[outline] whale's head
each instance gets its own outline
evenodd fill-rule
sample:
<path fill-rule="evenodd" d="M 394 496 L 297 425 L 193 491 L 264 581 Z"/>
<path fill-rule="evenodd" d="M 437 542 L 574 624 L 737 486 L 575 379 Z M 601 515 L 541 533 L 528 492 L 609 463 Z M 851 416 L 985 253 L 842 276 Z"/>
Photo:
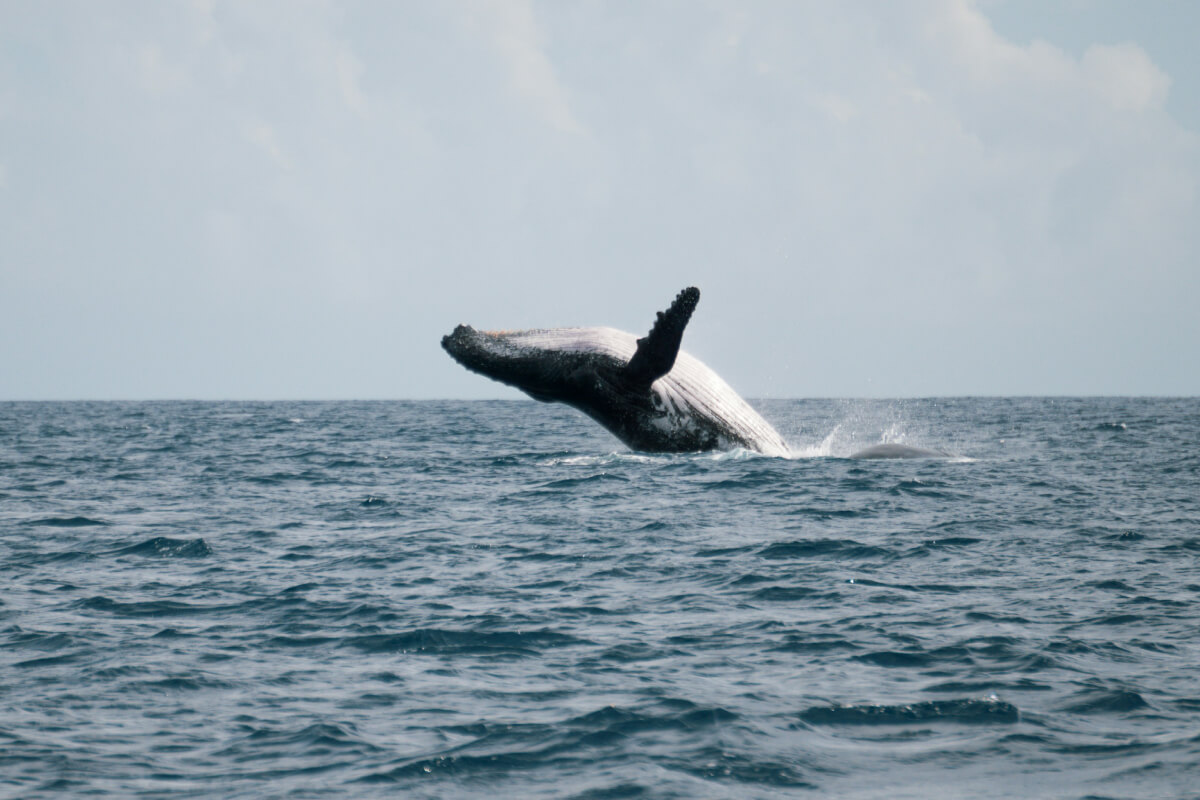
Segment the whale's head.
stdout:
<path fill-rule="evenodd" d="M 440 342 L 444 350 L 465 368 L 524 391 L 535 399 L 547 401 L 559 400 L 571 381 L 576 378 L 583 365 L 580 353 L 562 349 L 538 339 L 536 331 L 479 331 L 470 326 L 460 324 Z"/>

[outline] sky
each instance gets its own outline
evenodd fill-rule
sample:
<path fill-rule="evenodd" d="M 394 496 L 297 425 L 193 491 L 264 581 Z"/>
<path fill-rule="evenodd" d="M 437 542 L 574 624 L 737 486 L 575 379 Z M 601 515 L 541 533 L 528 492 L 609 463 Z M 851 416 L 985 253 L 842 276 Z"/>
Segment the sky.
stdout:
<path fill-rule="evenodd" d="M 0 0 L 0 399 L 280 399 L 521 397 L 459 367 L 438 346 L 458 322 L 492 330 L 605 324 L 642 335 L 679 289 L 696 284 L 703 294 L 683 344 L 747 397 L 892 397 L 970 395 L 1200 395 L 1200 47 L 1200 4 L 1186 0 L 943 0 L 859 3 L 572 0 L 565 2 L 121 2 Z"/>

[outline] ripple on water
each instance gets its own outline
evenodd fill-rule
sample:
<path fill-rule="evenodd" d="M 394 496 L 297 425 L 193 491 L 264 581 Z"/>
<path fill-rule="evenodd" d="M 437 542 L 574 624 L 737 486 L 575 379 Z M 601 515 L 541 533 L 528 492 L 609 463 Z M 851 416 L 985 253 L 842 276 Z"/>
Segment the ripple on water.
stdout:
<path fill-rule="evenodd" d="M 817 539 L 780 542 L 773 543 L 758 550 L 757 554 L 762 558 L 775 559 L 797 559 L 814 558 L 845 559 L 880 559 L 893 558 L 896 554 L 887 548 L 867 545 L 851 540 L 836 540 Z"/>
<path fill-rule="evenodd" d="M 168 537 L 159 536 L 113 551 L 114 555 L 132 555 L 167 558 L 203 558 L 213 554 L 213 550 L 203 538 L 189 539 L 176 539 Z"/>
<path fill-rule="evenodd" d="M 584 644 L 585 642 L 571 635 L 548 630 L 514 631 L 483 631 L 432 629 L 418 629 L 399 633 L 353 636 L 342 639 L 342 645 L 368 653 L 397 653 L 468 654 L 523 657 L 536 656 L 544 649 Z"/>
<path fill-rule="evenodd" d="M 852 452 L 852 443 L 917 440 L 975 461 L 860 462 L 842 458 L 768 459 L 746 453 L 646 455 L 614 451 L 614 440 L 572 409 L 522 402 L 0 404 L 0 794 L 14 797 L 491 797 L 924 797 L 932 786 L 948 796 L 1191 797 L 1200 753 L 1194 655 L 1200 612 L 1199 458 L 1183 445 L 1200 440 L 1200 400 L 991 398 L 896 401 L 766 401 L 757 405 L 793 442 L 822 442 L 826 452 Z"/>
<path fill-rule="evenodd" d="M 71 516 L 67 517 L 49 517 L 27 520 L 21 524 L 32 526 L 41 526 L 65 528 L 87 527 L 94 526 L 106 526 L 110 523 L 104 521 L 83 516 Z"/>
<path fill-rule="evenodd" d="M 919 702 L 905 705 L 869 705 L 812 707 L 798 714 L 801 720 L 816 725 L 897 725 L 919 723 L 998 724 L 1011 724 L 1019 721 L 1020 716 L 1016 706 L 994 697 Z"/>

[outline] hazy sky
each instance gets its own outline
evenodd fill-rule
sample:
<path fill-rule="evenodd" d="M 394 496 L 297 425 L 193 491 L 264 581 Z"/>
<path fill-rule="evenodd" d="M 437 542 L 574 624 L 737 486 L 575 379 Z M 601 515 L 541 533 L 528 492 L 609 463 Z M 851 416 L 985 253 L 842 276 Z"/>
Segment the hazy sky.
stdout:
<path fill-rule="evenodd" d="M 1200 394 L 1200 3 L 1014 0 L 902 2 L 296 2 L 75 2 L 0 0 L 0 398 L 391 398 L 519 396 L 461 368 L 440 350 L 439 339 L 461 321 L 488 328 L 606 324 L 642 334 L 680 288 L 695 283 L 703 296 L 683 344 L 748 397 L 1064 394 Z"/>

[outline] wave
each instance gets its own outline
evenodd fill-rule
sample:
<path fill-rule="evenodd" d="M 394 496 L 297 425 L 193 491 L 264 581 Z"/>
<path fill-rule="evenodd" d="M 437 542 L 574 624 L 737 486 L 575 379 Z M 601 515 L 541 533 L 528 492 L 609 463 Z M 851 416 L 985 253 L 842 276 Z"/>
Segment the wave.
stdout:
<path fill-rule="evenodd" d="M 374 771 L 357 779 L 365 783 L 405 783 L 451 776 L 466 781 L 517 771 L 554 769 L 561 772 L 594 765 L 599 756 L 608 764 L 649 760 L 660 769 L 710 781 L 792 788 L 816 788 L 801 772 L 798 765 L 738 752 L 734 746 L 703 745 L 677 748 L 673 752 L 639 751 L 634 743 L 645 736 L 655 741 L 665 734 L 676 734 L 682 743 L 706 731 L 720 731 L 739 722 L 740 716 L 719 706 L 705 706 L 666 697 L 651 708 L 606 707 L 568 719 L 547 723 L 482 723 L 442 728 L 447 735 L 472 737 L 466 744 L 400 761 L 389 768 Z M 582 796 L 610 796 L 593 792 Z"/>
<path fill-rule="evenodd" d="M 176 539 L 160 536 L 113 551 L 113 555 L 133 555 L 166 558 L 176 557 L 181 558 L 202 558 L 213 554 L 213 550 L 202 538 L 192 539 Z"/>
<path fill-rule="evenodd" d="M 382 748 L 362 737 L 353 723 L 318 722 L 294 729 L 247 725 L 249 730 L 226 747 L 217 752 L 217 756 L 228 756 L 241 760 L 251 757 L 265 757 L 281 753 L 290 753 L 307 758 L 314 755 L 327 754 L 340 751 L 352 751 L 358 753 L 382 752 Z"/>
<path fill-rule="evenodd" d="M 837 540 L 815 539 L 773 543 L 762 548 L 757 553 L 760 557 L 769 559 L 814 558 L 875 559 L 892 558 L 897 554 L 886 548 L 865 545 L 851 540 Z"/>
<path fill-rule="evenodd" d="M 61 527 L 68 528 L 91 526 L 106 526 L 111 523 L 82 516 L 72 516 L 70 517 L 50 517 L 23 521 L 23 525 L 38 526 Z"/>
<path fill-rule="evenodd" d="M 750 599 L 769 602 L 786 602 L 811 599 L 815 596 L 828 596 L 824 592 L 808 587 L 798 586 L 772 585 L 756 590 L 750 595 Z"/>
<path fill-rule="evenodd" d="M 372 653 L 400 652 L 407 653 L 469 654 L 515 656 L 532 656 L 546 648 L 583 644 L 588 643 L 572 635 L 546 630 L 524 631 L 485 631 L 426 629 L 419 629 L 400 633 L 351 636 L 342 640 L 341 645 Z"/>
<path fill-rule="evenodd" d="M 800 718 L 806 722 L 817 725 L 891 725 L 944 722 L 966 724 L 1009 724 L 1019 722 L 1020 715 L 1016 706 L 993 697 L 978 699 L 959 699 L 939 701 L 929 701 L 900 705 L 840 705 L 813 707 L 800 713 Z"/>
<path fill-rule="evenodd" d="M 628 483 L 630 479 L 611 473 L 603 472 L 580 478 L 568 478 L 551 481 L 540 485 L 539 489 L 566 489 L 610 482 Z"/>
<path fill-rule="evenodd" d="M 103 596 L 96 596 L 75 602 L 76 607 L 97 611 L 103 611 L 119 616 L 136 618 L 141 617 L 184 616 L 230 612 L 239 608 L 239 606 L 194 604 L 178 601 L 164 600 L 129 602 L 119 602 Z"/>
<path fill-rule="evenodd" d="M 1061 705 L 1060 710 L 1078 714 L 1101 714 L 1130 712 L 1150 708 L 1150 704 L 1137 692 L 1126 689 L 1090 689 L 1082 692 L 1073 699 Z"/>

